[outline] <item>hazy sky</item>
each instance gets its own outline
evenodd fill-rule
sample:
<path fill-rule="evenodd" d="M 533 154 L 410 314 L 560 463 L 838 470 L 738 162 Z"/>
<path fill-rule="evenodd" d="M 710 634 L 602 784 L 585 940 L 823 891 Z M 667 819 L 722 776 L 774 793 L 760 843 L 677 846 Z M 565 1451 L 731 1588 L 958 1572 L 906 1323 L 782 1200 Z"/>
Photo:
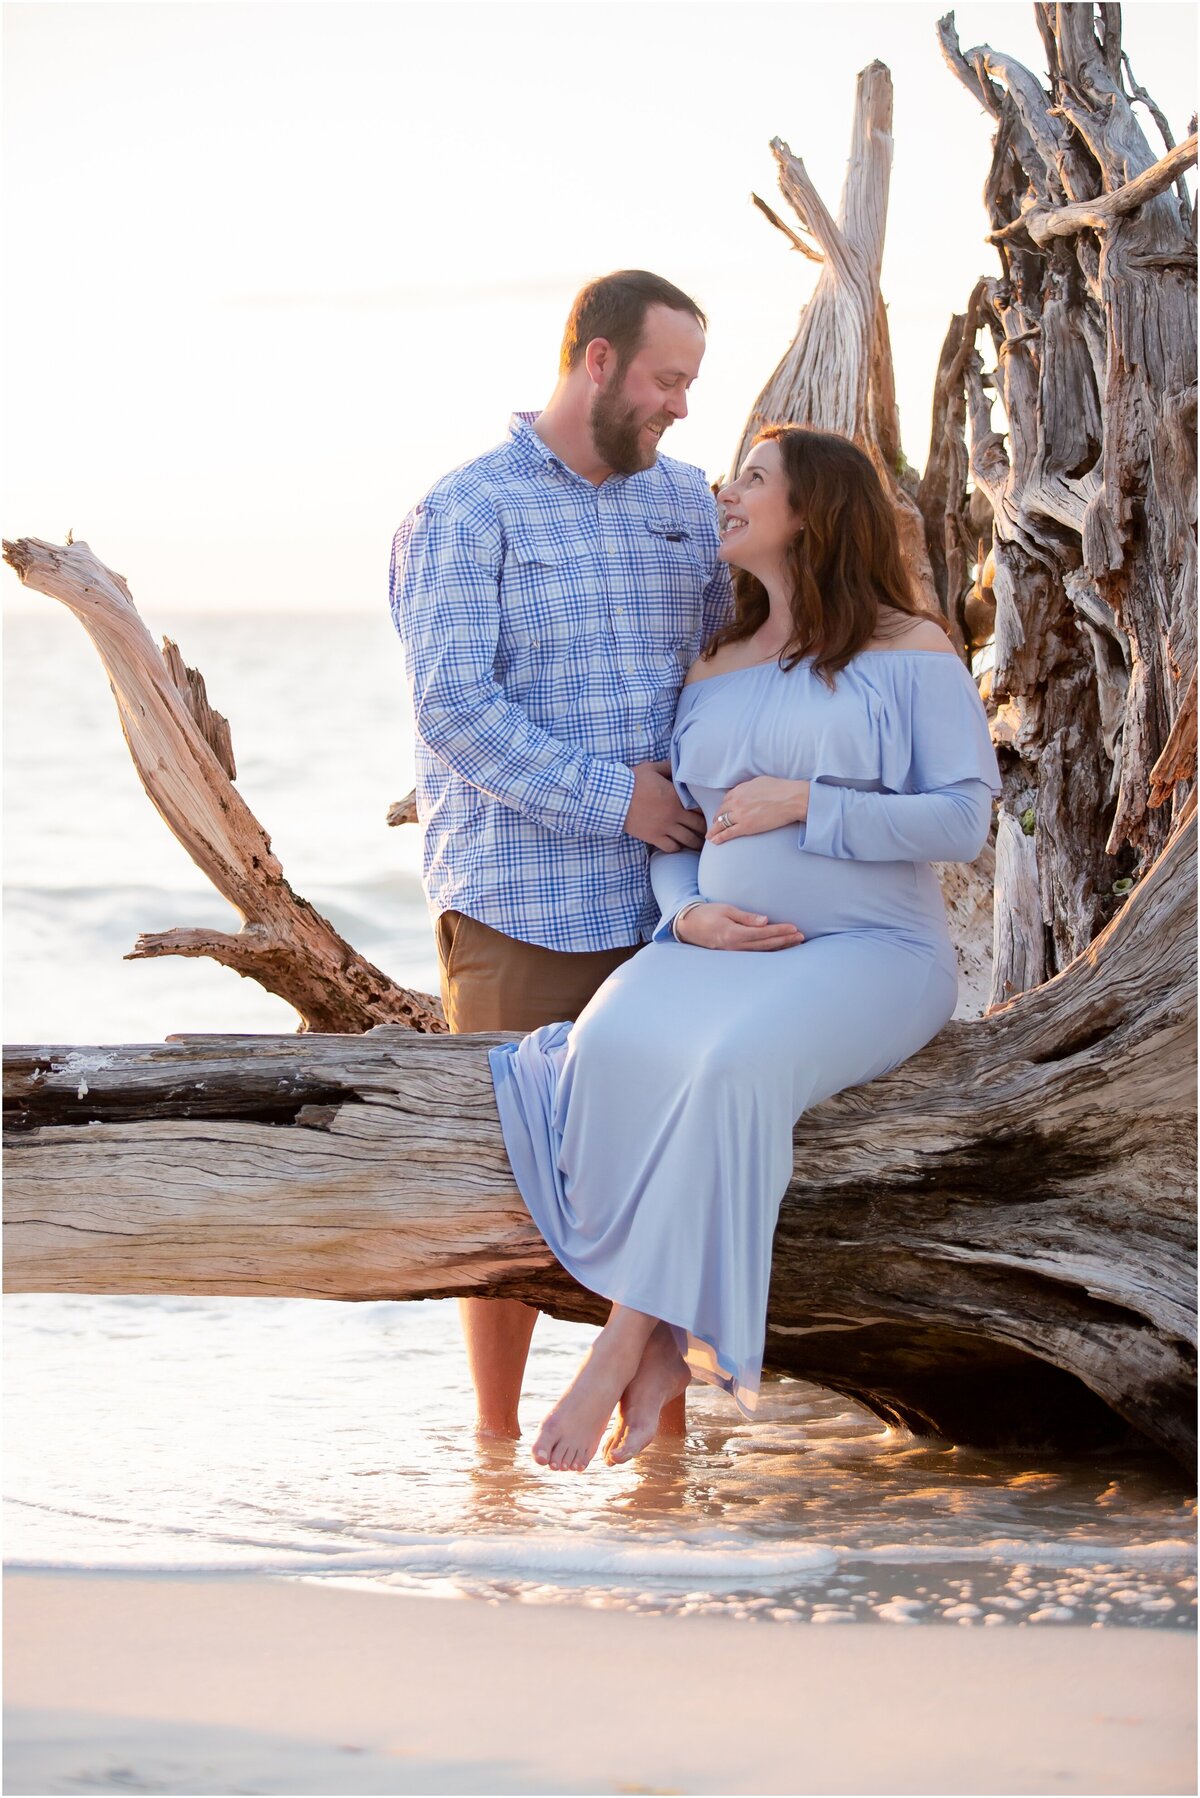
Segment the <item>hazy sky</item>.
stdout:
<path fill-rule="evenodd" d="M 935 358 L 950 315 L 994 264 L 979 194 L 989 165 L 990 122 L 943 65 L 934 35 L 940 4 L 642 3 L 608 0 L 415 4 L 48 4 L 4 7 L 5 414 L 4 534 L 61 538 L 69 527 L 127 577 L 147 621 L 185 609 L 332 611 L 383 606 L 391 530 L 436 475 L 499 440 L 511 409 L 538 407 L 553 384 L 558 338 L 572 294 L 587 277 L 617 266 L 651 266 L 694 293 L 711 315 L 710 345 L 689 421 L 669 436 L 669 452 L 723 473 L 752 399 L 788 342 L 815 273 L 751 207 L 752 188 L 777 203 L 771 136 L 787 139 L 835 212 L 848 148 L 855 73 L 874 56 L 890 65 L 895 83 L 895 154 L 885 271 L 907 456 L 924 463 Z M 1125 43 L 1136 71 L 1182 136 L 1194 103 L 1194 6 L 1138 0 L 1125 6 Z M 1042 68 L 1031 4 L 960 6 L 962 44 L 990 43 Z"/>

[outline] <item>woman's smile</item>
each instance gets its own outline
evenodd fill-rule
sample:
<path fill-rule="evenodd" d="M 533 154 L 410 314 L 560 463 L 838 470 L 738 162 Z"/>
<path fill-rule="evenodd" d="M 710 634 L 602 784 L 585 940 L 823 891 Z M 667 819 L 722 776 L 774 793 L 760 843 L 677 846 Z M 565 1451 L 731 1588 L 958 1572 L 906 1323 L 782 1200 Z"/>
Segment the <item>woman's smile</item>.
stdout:
<path fill-rule="evenodd" d="M 753 444 L 737 479 L 723 487 L 717 496 L 720 513 L 720 559 L 744 567 L 750 566 L 743 558 L 749 554 L 757 570 L 760 560 L 764 566 L 778 561 L 795 535 L 799 522 L 790 503 L 788 484 L 777 443 L 768 440 Z"/>

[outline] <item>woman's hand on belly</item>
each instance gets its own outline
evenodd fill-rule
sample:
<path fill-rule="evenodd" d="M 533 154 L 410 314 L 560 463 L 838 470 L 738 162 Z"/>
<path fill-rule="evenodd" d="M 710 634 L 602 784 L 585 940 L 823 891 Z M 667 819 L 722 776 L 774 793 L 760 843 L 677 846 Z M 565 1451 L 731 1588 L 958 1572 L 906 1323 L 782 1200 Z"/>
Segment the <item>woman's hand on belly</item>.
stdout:
<path fill-rule="evenodd" d="M 679 921 L 676 930 L 677 939 L 689 945 L 722 950 L 746 950 L 769 951 L 792 947 L 805 941 L 801 932 L 791 923 L 772 924 L 765 916 L 744 911 L 725 903 L 705 902 L 690 907 Z"/>
<path fill-rule="evenodd" d="M 807 817 L 810 782 L 760 776 L 740 783 L 727 791 L 707 833 L 706 841 L 719 844 L 805 822 Z"/>

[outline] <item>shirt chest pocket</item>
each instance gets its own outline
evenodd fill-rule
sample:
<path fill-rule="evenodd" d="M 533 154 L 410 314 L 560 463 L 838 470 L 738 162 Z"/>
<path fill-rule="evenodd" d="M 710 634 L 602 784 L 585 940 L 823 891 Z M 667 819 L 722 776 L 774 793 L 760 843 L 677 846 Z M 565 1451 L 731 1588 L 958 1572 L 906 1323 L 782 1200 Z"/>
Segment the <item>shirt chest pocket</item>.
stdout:
<path fill-rule="evenodd" d="M 712 571 L 710 546 L 702 542 L 694 528 L 681 521 L 663 516 L 646 518 L 639 545 L 645 562 L 644 590 L 648 615 L 658 611 L 666 634 L 677 639 L 687 639 L 700 627 L 704 589 Z"/>
<path fill-rule="evenodd" d="M 506 551 L 500 582 L 500 618 L 499 645 L 502 658 L 508 665 L 518 665 L 528 659 L 548 659 L 565 653 L 583 627 L 585 598 L 593 578 L 588 549 L 569 545 L 547 534 L 529 533 L 510 541 Z"/>

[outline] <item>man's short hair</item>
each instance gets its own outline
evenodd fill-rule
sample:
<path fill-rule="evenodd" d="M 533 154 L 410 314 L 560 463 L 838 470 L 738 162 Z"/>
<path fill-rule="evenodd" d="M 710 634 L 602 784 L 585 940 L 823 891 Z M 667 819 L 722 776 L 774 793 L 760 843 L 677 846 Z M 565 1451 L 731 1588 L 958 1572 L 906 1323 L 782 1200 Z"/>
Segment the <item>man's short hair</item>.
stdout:
<path fill-rule="evenodd" d="M 591 341 L 600 337 L 608 341 L 617 352 L 619 364 L 624 365 L 638 352 L 643 336 L 646 313 L 651 306 L 660 305 L 690 314 L 707 331 L 707 318 L 697 303 L 670 282 L 645 270 L 622 270 L 590 281 L 575 297 L 565 329 L 560 356 L 560 373 L 565 374 L 577 366 Z"/>

